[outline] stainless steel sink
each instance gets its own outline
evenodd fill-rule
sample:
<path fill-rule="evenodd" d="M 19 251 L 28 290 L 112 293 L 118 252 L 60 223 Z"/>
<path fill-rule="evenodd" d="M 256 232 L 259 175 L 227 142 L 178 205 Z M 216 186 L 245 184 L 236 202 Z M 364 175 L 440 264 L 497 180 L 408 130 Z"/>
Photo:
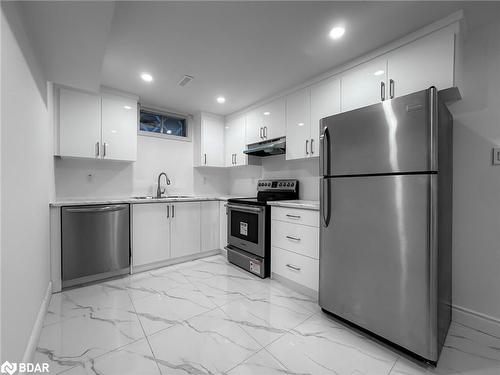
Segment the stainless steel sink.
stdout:
<path fill-rule="evenodd" d="M 132 199 L 143 200 L 163 199 L 168 199 L 185 198 L 189 198 L 192 196 L 184 195 L 172 195 L 168 196 L 164 196 L 160 197 L 152 196 L 138 196 L 132 197 Z"/>

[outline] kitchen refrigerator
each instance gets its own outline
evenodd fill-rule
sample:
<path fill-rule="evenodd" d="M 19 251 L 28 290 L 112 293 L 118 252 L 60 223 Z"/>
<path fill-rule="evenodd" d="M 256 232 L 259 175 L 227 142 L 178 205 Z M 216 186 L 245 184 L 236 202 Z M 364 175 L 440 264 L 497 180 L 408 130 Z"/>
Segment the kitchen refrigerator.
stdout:
<path fill-rule="evenodd" d="M 320 199 L 321 203 L 319 303 L 322 309 L 431 363 L 437 362 L 451 319 L 452 163 L 452 117 L 446 105 L 447 100 L 459 98 L 458 90 L 453 88 L 438 92 L 435 87 L 426 90 L 322 119 L 320 129 Z"/>

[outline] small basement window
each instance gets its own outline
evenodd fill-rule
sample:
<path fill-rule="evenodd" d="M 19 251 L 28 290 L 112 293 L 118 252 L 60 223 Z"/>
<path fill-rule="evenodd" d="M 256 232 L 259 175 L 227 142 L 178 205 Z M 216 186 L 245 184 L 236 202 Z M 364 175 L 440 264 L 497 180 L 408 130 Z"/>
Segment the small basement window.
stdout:
<path fill-rule="evenodd" d="M 142 135 L 159 137 L 175 139 L 190 140 L 188 129 L 188 119 L 185 117 L 149 109 L 145 108 L 140 108 L 140 116 L 138 134 Z"/>

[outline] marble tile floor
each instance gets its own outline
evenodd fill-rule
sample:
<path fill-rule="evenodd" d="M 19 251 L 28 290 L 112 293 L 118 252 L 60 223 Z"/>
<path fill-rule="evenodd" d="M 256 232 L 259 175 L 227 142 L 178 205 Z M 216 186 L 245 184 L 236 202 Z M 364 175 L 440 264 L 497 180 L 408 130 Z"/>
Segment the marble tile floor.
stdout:
<path fill-rule="evenodd" d="M 38 345 L 35 362 L 50 362 L 51 373 L 71 375 L 86 374 L 102 375 L 147 374 L 155 375 L 176 374 L 349 374 L 426 375 L 435 374 L 500 375 L 500 338 L 480 332 L 456 323 L 452 324 L 438 367 L 434 368 L 423 366 L 337 322 L 322 312 L 314 301 L 287 288 L 274 280 L 262 280 L 231 265 L 221 256 L 211 257 L 76 289 L 53 295 Z"/>

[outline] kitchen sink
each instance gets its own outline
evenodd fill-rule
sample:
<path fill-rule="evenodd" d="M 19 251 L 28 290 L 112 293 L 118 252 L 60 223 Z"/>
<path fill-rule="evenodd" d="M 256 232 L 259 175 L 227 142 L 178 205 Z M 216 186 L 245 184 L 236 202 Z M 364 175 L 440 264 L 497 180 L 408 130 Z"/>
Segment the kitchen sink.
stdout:
<path fill-rule="evenodd" d="M 162 199 L 166 199 L 185 198 L 189 198 L 192 196 L 184 195 L 170 195 L 168 196 L 157 197 L 155 196 L 138 196 L 132 197 L 132 199 L 143 200 Z"/>

